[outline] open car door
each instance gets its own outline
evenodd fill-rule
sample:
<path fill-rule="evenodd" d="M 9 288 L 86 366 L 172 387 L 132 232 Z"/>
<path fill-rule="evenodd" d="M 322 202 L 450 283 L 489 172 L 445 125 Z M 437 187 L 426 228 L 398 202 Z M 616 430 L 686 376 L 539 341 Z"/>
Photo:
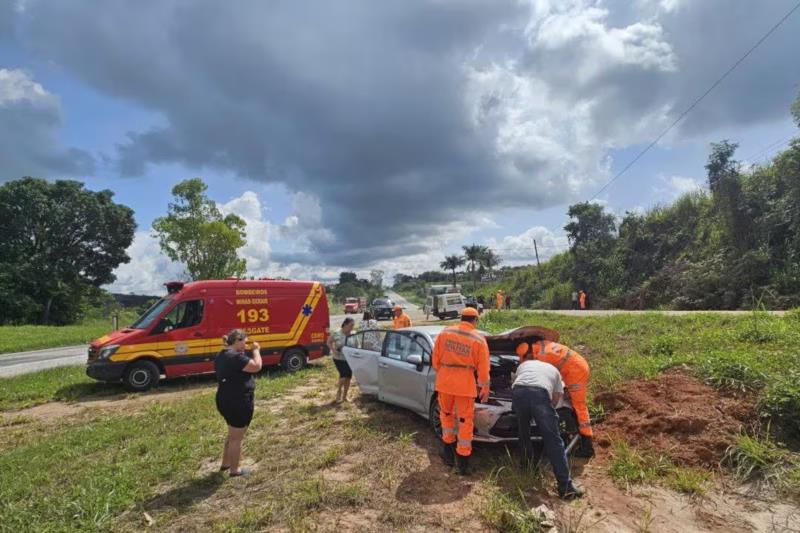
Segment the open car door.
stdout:
<path fill-rule="evenodd" d="M 391 331 L 386 334 L 383 350 L 378 365 L 379 395 L 380 400 L 410 409 L 418 413 L 427 413 L 428 409 L 427 393 L 428 377 L 431 367 L 431 355 L 429 349 L 420 342 L 412 332 L 406 331 Z"/>
<path fill-rule="evenodd" d="M 386 334 L 386 330 L 368 330 L 356 333 L 347 337 L 343 349 L 343 353 L 351 369 L 361 391 L 365 394 L 378 395 L 379 389 L 378 366 L 384 338 Z"/>

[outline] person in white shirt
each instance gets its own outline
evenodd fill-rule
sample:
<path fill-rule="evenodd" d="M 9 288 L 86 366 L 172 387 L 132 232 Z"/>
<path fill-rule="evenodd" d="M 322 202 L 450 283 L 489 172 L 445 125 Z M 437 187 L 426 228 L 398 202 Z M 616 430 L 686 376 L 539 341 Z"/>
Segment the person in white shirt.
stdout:
<path fill-rule="evenodd" d="M 561 376 L 555 366 L 534 359 L 530 345 L 522 342 L 515 348 L 520 360 L 512 387 L 513 408 L 518 417 L 520 447 L 522 454 L 522 462 L 524 466 L 530 465 L 534 458 L 530 432 L 531 419 L 534 420 L 543 443 L 544 452 L 552 466 L 557 481 L 559 497 L 566 499 L 571 499 L 583 496 L 584 490 L 574 484 L 570 476 L 564 444 L 559 431 L 559 418 L 555 408 L 563 397 L 564 388 Z"/>

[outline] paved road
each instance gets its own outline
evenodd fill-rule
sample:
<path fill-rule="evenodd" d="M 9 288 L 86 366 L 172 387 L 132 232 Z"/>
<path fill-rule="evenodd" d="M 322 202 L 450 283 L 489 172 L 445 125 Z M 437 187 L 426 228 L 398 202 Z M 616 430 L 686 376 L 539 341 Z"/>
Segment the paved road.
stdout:
<path fill-rule="evenodd" d="M 406 312 L 414 323 L 425 321 L 425 316 L 419 306 L 410 302 L 395 292 L 388 289 L 385 294 L 394 302 L 404 307 Z M 330 316 L 330 326 L 332 331 L 340 328 L 343 321 L 346 317 L 351 317 L 355 319 L 357 326 L 361 321 L 361 315 L 350 315 L 338 314 Z M 379 323 L 385 325 L 390 324 L 390 321 L 384 320 Z"/>
<path fill-rule="evenodd" d="M 9 377 L 49 368 L 64 366 L 85 364 L 87 356 L 87 345 L 74 346 L 6 354 L 0 354 L 0 377 Z"/>

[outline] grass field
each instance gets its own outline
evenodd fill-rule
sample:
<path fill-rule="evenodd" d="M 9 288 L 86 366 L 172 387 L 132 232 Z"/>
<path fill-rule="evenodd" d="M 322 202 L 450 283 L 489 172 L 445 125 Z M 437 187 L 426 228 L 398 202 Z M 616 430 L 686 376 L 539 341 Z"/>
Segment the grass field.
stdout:
<path fill-rule="evenodd" d="M 364 399 L 337 408 L 330 404 L 336 377 L 328 360 L 296 375 L 273 373 L 258 379 L 256 419 L 245 441 L 244 455 L 249 464 L 257 464 L 252 478 L 229 481 L 215 472 L 224 427 L 214 407 L 213 381 L 203 378 L 162 384 L 157 392 L 130 396 L 115 386 L 99 384 L 84 376 L 81 368 L 56 369 L 0 380 L 0 526 L 11 531 L 141 531 L 147 529 L 174 531 L 343 530 L 458 530 L 539 531 L 541 518 L 530 511 L 550 484 L 546 477 L 529 475 L 517 469 L 515 458 L 501 447 L 476 446 L 474 463 L 478 472 L 467 482 L 445 473 L 436 456 L 436 443 L 425 421 L 409 412 Z M 671 317 L 655 315 L 579 317 L 519 312 L 486 313 L 480 327 L 495 332 L 523 324 L 539 324 L 560 330 L 564 342 L 587 356 L 593 366 L 593 392 L 621 386 L 628 379 L 653 376 L 678 365 L 714 386 L 744 390 L 756 397 L 761 413 L 773 415 L 773 428 L 790 437 L 797 431 L 800 318 L 795 312 L 783 317 L 698 315 Z M 690 498 L 713 498 L 717 476 L 779 483 L 786 502 L 800 497 L 800 472 L 791 439 L 772 437 L 767 433 L 741 436 L 732 450 L 732 462 L 721 472 L 678 467 L 663 457 L 652 457 L 622 443 L 615 443 L 610 460 L 594 470 L 594 481 L 601 475 L 620 485 L 653 483 Z M 586 530 L 603 505 L 594 501 L 590 517 L 579 504 L 559 508 L 561 530 Z M 625 508 L 643 509 L 630 524 L 658 522 L 660 509 L 637 504 Z M 48 415 L 14 409 L 47 402 L 66 411 Z M 590 492 L 607 494 L 615 488 L 588 486 Z M 637 498 L 628 492 L 615 493 L 614 499 Z"/>
<path fill-rule="evenodd" d="M 44 326 L 34 325 L 12 326 L 0 326 L 0 354 L 54 347 L 84 344 L 109 332 L 112 328 L 110 317 L 109 319 L 87 319 L 78 324 L 66 326 Z M 119 323 L 120 327 L 130 324 L 136 319 L 135 313 L 126 310 L 120 314 Z"/>

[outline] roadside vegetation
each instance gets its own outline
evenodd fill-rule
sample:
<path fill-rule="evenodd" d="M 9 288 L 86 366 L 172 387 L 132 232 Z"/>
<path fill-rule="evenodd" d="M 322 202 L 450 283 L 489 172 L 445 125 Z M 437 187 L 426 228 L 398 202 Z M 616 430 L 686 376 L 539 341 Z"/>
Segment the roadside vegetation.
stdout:
<path fill-rule="evenodd" d="M 245 441 L 245 464 L 257 466 L 251 479 L 230 480 L 215 473 L 224 429 L 214 406 L 214 382 L 203 378 L 165 383 L 149 394 L 127 395 L 117 386 L 99 384 L 84 376 L 81 368 L 57 369 L 0 380 L 0 522 L 12 530 L 207 530 L 232 531 L 253 530 L 440 529 L 538 531 L 550 520 L 531 509 L 542 503 L 558 506 L 545 497 L 553 483 L 548 469 L 536 477 L 519 469 L 513 450 L 495 446 L 475 446 L 476 473 L 469 482 L 447 476 L 437 459 L 437 443 L 425 421 L 406 411 L 363 398 L 337 408 L 330 404 L 336 374 L 327 359 L 294 376 L 275 371 L 258 377 L 256 419 Z M 592 392 L 623 388 L 626 381 L 657 376 L 677 368 L 729 394 L 752 396 L 763 417 L 751 432 L 735 437 L 719 468 L 683 466 L 667 453 L 655 454 L 617 440 L 594 462 L 620 489 L 657 484 L 686 496 L 691 500 L 711 497 L 721 478 L 758 485 L 800 502 L 800 469 L 797 457 L 797 396 L 786 384 L 788 369 L 795 365 L 800 334 L 797 312 L 782 317 L 714 315 L 665 316 L 656 314 L 579 317 L 531 312 L 487 312 L 480 327 L 495 332 L 528 323 L 559 329 L 563 341 L 589 358 L 593 369 Z M 603 519 L 579 504 L 562 508 L 556 520 L 565 531 L 586 528 Z M 48 402 L 54 406 L 51 419 L 19 408 Z M 60 416 L 58 405 L 71 408 Z"/>
<path fill-rule="evenodd" d="M 17 325 L 0 326 L 0 358 L 3 353 L 16 352 L 54 347 L 69 346 L 87 343 L 113 330 L 110 316 L 99 317 L 95 314 L 75 324 L 63 326 L 29 325 Z M 137 310 L 122 310 L 118 312 L 119 318 L 119 326 L 123 327 L 133 322 L 138 316 Z"/>

